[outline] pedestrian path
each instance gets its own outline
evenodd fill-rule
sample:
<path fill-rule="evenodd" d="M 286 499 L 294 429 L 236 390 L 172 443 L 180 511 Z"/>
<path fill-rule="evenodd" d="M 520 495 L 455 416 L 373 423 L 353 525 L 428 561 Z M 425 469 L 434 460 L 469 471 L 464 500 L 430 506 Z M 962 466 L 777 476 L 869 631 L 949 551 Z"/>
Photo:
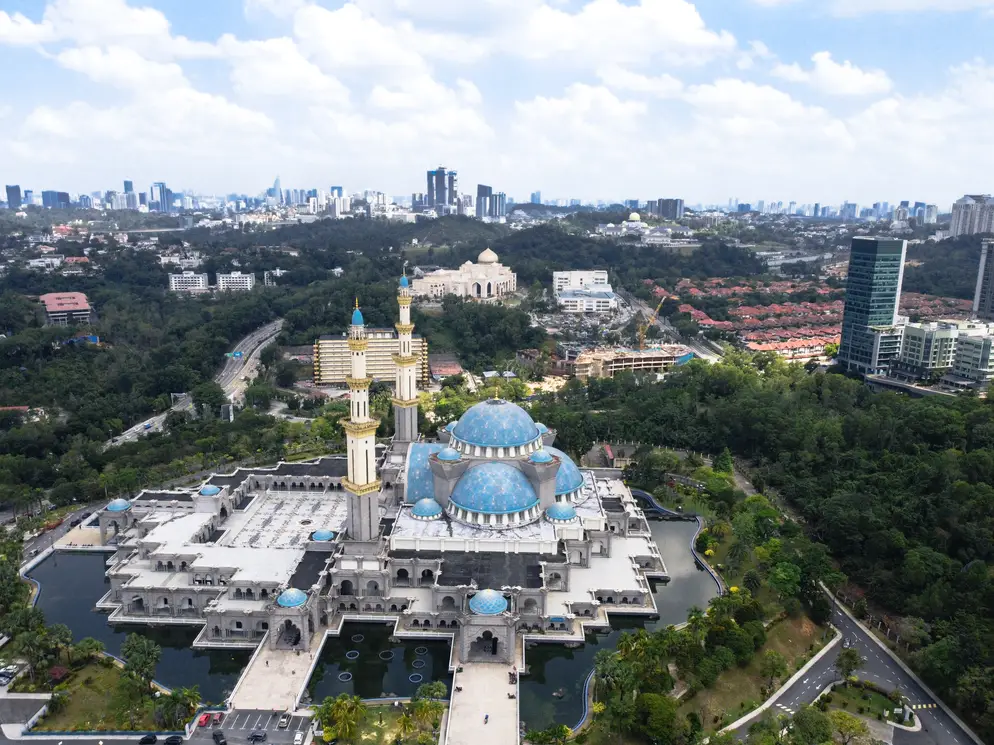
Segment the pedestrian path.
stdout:
<path fill-rule="evenodd" d="M 518 713 L 517 700 L 508 698 L 508 694 L 516 694 L 517 686 L 509 683 L 512 666 L 495 663 L 463 663 L 462 671 L 456 674 L 455 685 L 461 687 L 462 691 L 454 690 L 451 696 L 447 745 L 516 745 L 518 741 Z"/>
<path fill-rule="evenodd" d="M 325 632 L 321 629 L 313 635 L 310 641 L 310 652 L 281 649 L 272 650 L 266 643 L 243 673 L 231 699 L 232 708 L 242 710 L 280 710 L 293 711 L 296 707 L 297 695 L 305 684 L 313 661 L 318 653 Z"/>

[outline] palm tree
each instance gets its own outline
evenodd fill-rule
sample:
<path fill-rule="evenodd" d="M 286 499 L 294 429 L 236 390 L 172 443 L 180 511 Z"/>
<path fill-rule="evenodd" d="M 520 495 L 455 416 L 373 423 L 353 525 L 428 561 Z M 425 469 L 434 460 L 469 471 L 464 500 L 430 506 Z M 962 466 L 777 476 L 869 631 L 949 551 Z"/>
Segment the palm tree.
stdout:
<path fill-rule="evenodd" d="M 702 609 L 696 606 L 692 606 L 688 611 L 688 618 L 687 625 L 692 637 L 698 643 L 702 643 L 707 632 L 708 626 L 706 615 Z"/>
<path fill-rule="evenodd" d="M 398 720 L 398 725 L 402 736 L 405 737 L 411 734 L 416 728 L 416 723 L 406 707 Z"/>
<path fill-rule="evenodd" d="M 54 624 L 48 628 L 48 637 L 50 642 L 55 649 L 56 655 L 57 661 L 64 649 L 67 654 L 67 663 L 71 663 L 71 659 L 72 631 L 64 624 Z"/>
<path fill-rule="evenodd" d="M 415 709 L 415 718 L 424 725 L 428 725 L 441 717 L 444 707 L 439 701 L 432 699 L 422 699 L 417 702 Z"/>
<path fill-rule="evenodd" d="M 359 726 L 366 713 L 366 707 L 359 696 L 354 696 L 344 693 L 337 697 L 331 707 L 331 712 L 333 723 L 333 728 L 338 738 L 343 740 L 354 741 L 358 734 Z"/>

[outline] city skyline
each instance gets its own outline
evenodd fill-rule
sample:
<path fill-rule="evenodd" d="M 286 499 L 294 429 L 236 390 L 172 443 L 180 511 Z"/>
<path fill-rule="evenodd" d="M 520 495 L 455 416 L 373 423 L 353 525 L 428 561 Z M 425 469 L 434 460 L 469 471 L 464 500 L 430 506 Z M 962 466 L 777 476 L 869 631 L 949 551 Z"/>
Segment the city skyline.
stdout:
<path fill-rule="evenodd" d="M 80 191 L 116 181 L 122 161 L 136 182 L 162 181 L 206 194 L 242 191 L 279 173 L 288 184 L 346 183 L 402 195 L 423 190 L 425 161 L 458 165 L 463 184 L 500 184 L 503 191 L 525 202 L 531 191 L 588 201 L 628 195 L 681 194 L 689 202 L 720 203 L 730 194 L 789 193 L 797 202 L 867 202 L 901 187 L 930 203 L 947 205 L 964 193 L 990 193 L 994 137 L 986 126 L 994 100 L 994 62 L 982 59 L 994 22 L 989 1 L 875 0 L 871 2 L 784 0 L 490 0 L 471 9 L 455 0 L 414 3 L 390 0 L 313 3 L 302 0 L 222 0 L 195 8 L 154 0 L 50 0 L 47 5 L 27 0 L 9 0 L 0 14 L 0 60 L 20 73 L 9 87 L 0 114 L 7 137 L 0 148 L 4 182 Z"/>

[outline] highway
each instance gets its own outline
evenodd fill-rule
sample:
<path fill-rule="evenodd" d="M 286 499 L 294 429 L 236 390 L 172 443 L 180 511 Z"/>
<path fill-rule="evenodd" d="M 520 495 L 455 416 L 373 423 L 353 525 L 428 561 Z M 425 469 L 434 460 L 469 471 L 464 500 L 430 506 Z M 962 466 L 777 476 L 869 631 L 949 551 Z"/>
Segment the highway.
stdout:
<path fill-rule="evenodd" d="M 884 651 L 867 632 L 836 604 L 832 621 L 844 637 L 848 637 L 864 659 L 864 665 L 854 673 L 857 677 L 877 684 L 886 690 L 899 689 L 921 720 L 922 730 L 915 732 L 894 728 L 893 745 L 971 745 L 973 740 L 936 702 L 933 698 Z M 843 648 L 843 643 L 839 642 L 797 681 L 779 696 L 769 710 L 772 714 L 793 714 L 803 705 L 812 703 L 825 687 L 839 679 L 834 666 L 839 653 Z M 745 739 L 753 719 L 733 731 L 738 739 Z"/>
<path fill-rule="evenodd" d="M 244 386 L 242 378 L 256 369 L 261 351 L 269 341 L 277 336 L 282 327 L 283 320 L 279 319 L 256 330 L 239 341 L 230 352 L 241 352 L 241 357 L 226 357 L 224 366 L 215 377 L 215 381 L 222 387 L 230 400 L 241 392 Z M 154 416 L 131 427 L 116 437 L 104 443 L 106 447 L 134 441 L 150 432 L 160 431 L 169 412 L 174 411 L 187 411 L 193 408 L 191 397 L 187 393 L 167 411 Z"/>

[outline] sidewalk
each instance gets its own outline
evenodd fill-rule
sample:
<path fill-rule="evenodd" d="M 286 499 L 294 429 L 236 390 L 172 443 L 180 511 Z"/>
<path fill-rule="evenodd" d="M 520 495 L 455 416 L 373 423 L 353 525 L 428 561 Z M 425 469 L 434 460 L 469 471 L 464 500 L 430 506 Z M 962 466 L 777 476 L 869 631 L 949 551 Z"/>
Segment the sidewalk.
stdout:
<path fill-rule="evenodd" d="M 233 708 L 241 710 L 282 710 L 293 711 L 296 707 L 297 695 L 306 683 L 312 664 L 319 653 L 325 631 L 321 630 L 314 633 L 310 643 L 310 653 L 302 651 L 298 654 L 293 650 L 270 649 L 265 641 L 263 647 L 244 672 L 230 703 Z"/>
<path fill-rule="evenodd" d="M 464 690 L 453 691 L 451 695 L 447 745 L 516 745 L 518 741 L 518 715 L 517 700 L 508 698 L 507 693 L 516 693 L 517 687 L 509 684 L 509 677 L 512 667 L 493 663 L 463 663 L 463 670 L 458 675 L 458 685 Z M 484 723 L 484 716 L 489 714 L 489 723 Z"/>

